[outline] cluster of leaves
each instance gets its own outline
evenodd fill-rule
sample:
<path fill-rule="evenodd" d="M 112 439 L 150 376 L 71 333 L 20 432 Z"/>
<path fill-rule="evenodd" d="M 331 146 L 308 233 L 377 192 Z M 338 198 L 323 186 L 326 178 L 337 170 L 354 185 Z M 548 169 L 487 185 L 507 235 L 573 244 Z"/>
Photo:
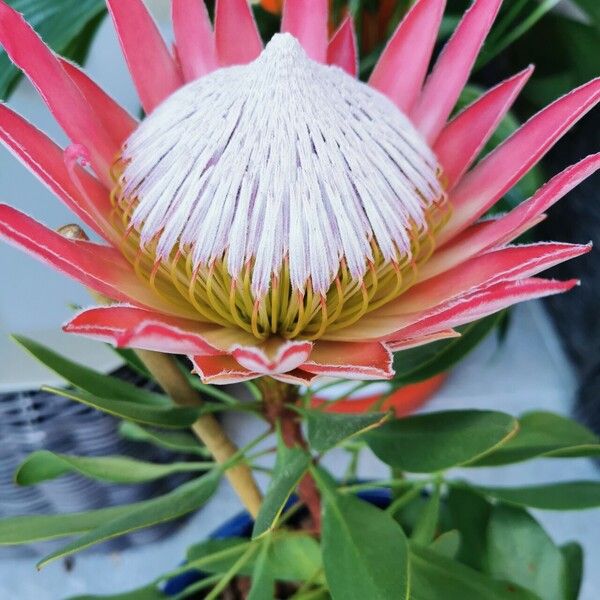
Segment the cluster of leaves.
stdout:
<path fill-rule="evenodd" d="M 563 458 L 600 455 L 600 439 L 582 426 L 566 418 L 543 412 L 526 413 L 518 419 L 500 412 L 467 410 L 431 413 L 398 420 L 385 413 L 344 415 L 311 408 L 308 395 L 293 407 L 306 426 L 307 447 L 287 447 L 278 436 L 275 465 L 262 507 L 250 536 L 206 541 L 189 548 L 186 565 L 164 574 L 142 588 L 108 598 L 138 600 L 165 598 L 164 583 L 183 573 L 196 573 L 190 584 L 174 596 L 183 599 L 204 590 L 207 598 L 216 599 L 235 576 L 251 576 L 250 600 L 273 599 L 276 582 L 295 582 L 295 600 L 325 599 L 404 598 L 435 600 L 458 598 L 576 600 L 581 576 L 581 548 L 574 542 L 558 548 L 527 509 L 566 510 L 600 507 L 600 483 L 584 481 L 522 487 L 486 487 L 453 478 L 451 468 L 497 467 L 542 457 Z M 176 408 L 166 396 L 148 391 L 74 363 L 28 338 L 16 337 L 19 344 L 72 385 L 69 389 L 51 390 L 123 419 L 120 429 L 123 436 L 185 453 L 188 460 L 159 465 L 122 457 L 83 457 L 40 451 L 29 456 L 14 474 L 17 485 L 36 485 L 70 473 L 103 481 L 136 484 L 184 471 L 194 477 L 167 494 L 130 505 L 73 514 L 18 517 L 0 521 L 0 546 L 76 537 L 38 562 L 41 566 L 117 536 L 173 519 L 200 508 L 214 493 L 225 469 L 243 460 L 252 466 L 263 451 L 252 451 L 270 431 L 248 444 L 225 466 L 208 461 L 205 450 L 186 430 L 203 411 L 236 410 L 260 411 L 259 396 L 253 401 L 240 402 L 223 391 L 196 382 L 208 400 L 201 408 Z M 369 447 L 390 469 L 390 480 L 356 482 L 353 471 L 338 481 L 320 465 L 322 456 L 340 446 L 352 452 Z M 302 508 L 294 493 L 307 473 L 315 479 L 322 498 L 322 529 L 320 539 L 296 526 Z M 407 358 L 400 376 L 412 382 L 435 372 L 451 362 L 452 350 L 444 347 L 433 353 L 420 351 Z M 133 368 L 145 371 L 133 354 L 121 353 Z"/>

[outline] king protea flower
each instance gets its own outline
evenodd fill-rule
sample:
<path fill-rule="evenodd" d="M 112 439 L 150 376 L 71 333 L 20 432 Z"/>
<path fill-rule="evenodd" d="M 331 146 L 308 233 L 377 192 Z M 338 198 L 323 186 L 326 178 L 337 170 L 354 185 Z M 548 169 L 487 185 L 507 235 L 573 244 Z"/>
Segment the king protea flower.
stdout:
<path fill-rule="evenodd" d="M 217 0 L 214 31 L 201 0 L 172 0 L 175 51 L 168 50 L 141 0 L 107 0 L 146 118 L 139 124 L 75 66 L 55 56 L 14 9 L 0 3 L 0 42 L 14 62 L 27 74 L 73 143 L 65 151 L 5 106 L 0 106 L 0 129 L 3 140 L 105 243 L 68 238 L 8 206 L 0 207 L 0 231 L 5 238 L 115 302 L 81 311 L 64 329 L 123 346 L 188 355 L 203 381 L 225 383 L 269 375 L 285 382 L 305 383 L 320 375 L 367 379 L 392 377 L 392 352 L 458 335 L 454 328 L 524 300 L 567 291 L 578 282 L 536 278 L 540 271 L 588 251 L 591 246 L 556 243 L 510 245 L 511 241 L 543 219 L 545 210 L 600 166 L 600 155 L 591 156 L 563 172 L 511 212 L 495 219 L 479 220 L 600 97 L 600 79 L 588 83 L 547 107 L 472 168 L 474 161 L 532 73 L 531 67 L 494 87 L 453 119 L 448 120 L 500 5 L 500 0 L 476 0 L 426 77 L 445 1 L 419 0 L 394 32 L 367 85 L 357 80 L 357 56 L 352 20 L 346 19 L 331 39 L 327 40 L 327 0 L 288 0 L 283 8 L 282 29 L 264 48 L 247 0 Z"/>

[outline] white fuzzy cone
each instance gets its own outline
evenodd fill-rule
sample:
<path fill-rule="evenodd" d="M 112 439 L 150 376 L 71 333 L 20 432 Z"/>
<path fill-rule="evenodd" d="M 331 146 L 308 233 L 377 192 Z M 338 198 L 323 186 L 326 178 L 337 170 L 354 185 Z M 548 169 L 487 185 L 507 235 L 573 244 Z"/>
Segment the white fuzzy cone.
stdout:
<path fill-rule="evenodd" d="M 343 258 L 355 280 L 361 280 L 373 258 L 370 241 L 375 240 L 385 261 L 397 260 L 399 254 L 410 259 L 412 230 L 427 228 L 426 210 L 444 194 L 437 177 L 438 161 L 408 119 L 384 96 L 336 67 L 319 64 L 309 59 L 295 38 L 288 34 L 275 35 L 257 60 L 250 64 L 220 69 L 176 91 L 144 121 L 124 145 L 123 158 L 127 165 L 121 178 L 122 196 L 136 204 L 131 223 L 141 233 L 142 243 L 158 238 L 157 257 L 165 260 L 178 247 L 191 252 L 194 267 L 225 258 L 229 274 L 236 280 L 246 263 L 253 260 L 252 293 L 256 299 L 267 294 L 272 277 L 279 274 L 287 256 L 291 282 L 294 289 L 305 290 L 309 279 L 316 294 L 325 295 L 338 273 Z"/>

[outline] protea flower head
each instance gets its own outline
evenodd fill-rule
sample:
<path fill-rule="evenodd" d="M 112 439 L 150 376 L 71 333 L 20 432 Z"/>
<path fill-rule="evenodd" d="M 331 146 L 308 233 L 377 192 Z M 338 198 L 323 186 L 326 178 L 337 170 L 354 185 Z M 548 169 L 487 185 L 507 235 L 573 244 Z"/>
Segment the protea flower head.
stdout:
<path fill-rule="evenodd" d="M 327 40 L 327 0 L 288 0 L 284 5 L 281 31 L 264 48 L 246 0 L 216 0 L 214 31 L 201 0 L 172 0 L 175 52 L 169 52 L 141 0 L 107 0 L 146 118 L 139 124 L 75 66 L 55 56 L 15 11 L 0 4 L 0 41 L 11 58 L 28 75 L 73 143 L 64 151 L 5 106 L 0 107 L 0 129 L 3 140 L 105 242 L 101 244 L 57 234 L 8 206 L 0 207 L 0 231 L 4 237 L 116 302 L 80 311 L 64 329 L 126 346 L 189 355 L 203 380 L 222 384 L 267 374 L 286 382 L 305 383 L 319 375 L 365 378 L 391 378 L 393 351 L 456 335 L 455 327 L 524 300 L 566 291 L 578 282 L 537 279 L 540 271 L 588 251 L 590 246 L 553 243 L 510 246 L 510 242 L 542 219 L 545 210 L 600 166 L 600 155 L 591 156 L 563 172 L 511 212 L 495 219 L 479 220 L 600 97 L 600 80 L 594 80 L 548 106 L 475 166 L 471 165 L 530 76 L 531 67 L 494 87 L 450 121 L 450 116 L 501 1 L 475 0 L 427 76 L 431 56 L 444 7 L 444 0 L 419 0 L 402 21 L 384 51 L 367 85 L 356 78 L 357 59 L 352 20 L 346 19 L 331 39 Z"/>

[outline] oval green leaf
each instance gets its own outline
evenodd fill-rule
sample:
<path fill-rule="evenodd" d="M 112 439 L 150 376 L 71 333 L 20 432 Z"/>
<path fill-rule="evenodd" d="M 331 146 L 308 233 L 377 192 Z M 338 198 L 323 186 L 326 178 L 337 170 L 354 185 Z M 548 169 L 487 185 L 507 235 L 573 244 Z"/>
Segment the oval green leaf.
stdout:
<path fill-rule="evenodd" d="M 326 412 L 318 410 L 303 410 L 301 412 L 307 423 L 307 436 L 310 447 L 317 452 L 326 452 L 344 441 L 381 425 L 391 416 L 383 413 L 349 414 L 342 414 Z"/>
<path fill-rule="evenodd" d="M 580 424 L 566 417 L 547 412 L 537 411 L 524 414 L 519 419 L 519 430 L 513 438 L 493 452 L 474 462 L 468 466 L 497 466 L 525 461 L 533 458 L 542 457 L 556 458 L 600 455 L 600 438 Z"/>
<path fill-rule="evenodd" d="M 498 505 L 493 508 L 487 532 L 487 545 L 484 563 L 485 569 L 492 577 L 511 581 L 531 591 L 544 600 L 565 600 L 565 565 L 561 552 L 534 518 L 521 508 Z"/>
<path fill-rule="evenodd" d="M 425 414 L 392 421 L 367 434 L 365 439 L 375 454 L 384 462 L 396 468 L 411 472 L 434 472 L 465 464 L 478 459 L 505 443 L 517 432 L 518 422 L 513 416 L 494 411 L 460 410 Z"/>
<path fill-rule="evenodd" d="M 322 476 L 315 470 L 317 482 L 323 494 L 322 539 L 323 562 L 328 586 L 333 600 L 383 600 L 409 598 L 408 557 L 408 546 L 404 532 L 392 516 L 376 507 L 353 496 L 339 494 L 326 477 Z"/>
<path fill-rule="evenodd" d="M 595 508 L 600 506 L 600 482 L 594 481 L 575 481 L 571 482 L 521 487 L 477 487 L 479 492 L 511 504 L 547 510 L 578 510 Z"/>

